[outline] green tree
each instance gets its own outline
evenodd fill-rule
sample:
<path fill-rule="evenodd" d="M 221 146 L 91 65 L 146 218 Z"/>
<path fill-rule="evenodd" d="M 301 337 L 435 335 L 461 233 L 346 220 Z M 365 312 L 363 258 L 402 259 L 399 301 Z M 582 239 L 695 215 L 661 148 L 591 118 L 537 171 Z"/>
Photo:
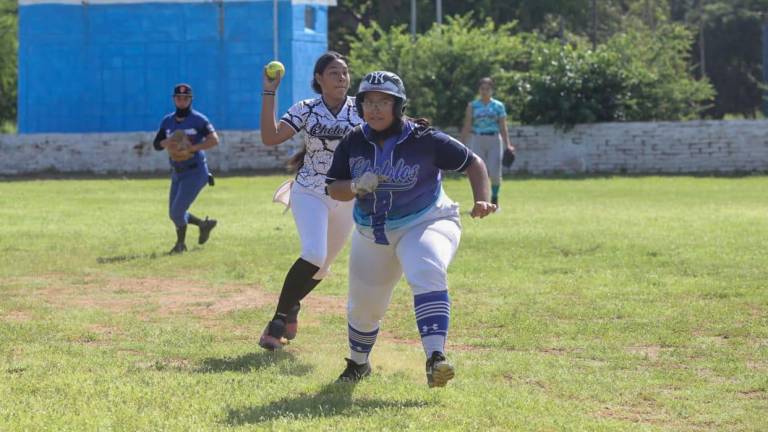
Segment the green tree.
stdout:
<path fill-rule="evenodd" d="M 693 59 L 699 66 L 699 74 L 711 80 L 717 92 L 713 105 L 705 114 L 720 119 L 727 113 L 738 113 L 744 116 L 754 117 L 761 106 L 762 100 L 761 89 L 762 73 L 761 30 L 762 22 L 768 18 L 768 0 L 739 0 L 721 1 L 699 0 L 688 4 L 685 13 L 685 18 L 691 28 L 695 28 L 699 35 L 693 53 Z"/>
<path fill-rule="evenodd" d="M 377 24 L 359 28 L 356 36 L 350 38 L 350 66 L 357 79 L 366 72 L 382 69 L 394 71 L 404 79 L 409 98 L 408 113 L 413 116 L 423 116 L 442 126 L 457 126 L 461 124 L 466 104 L 476 96 L 477 80 L 490 75 L 496 82 L 496 97 L 505 102 L 511 119 L 533 124 L 556 124 L 567 127 L 577 123 L 613 121 L 676 120 L 695 118 L 713 94 L 708 81 L 694 79 L 689 70 L 688 57 L 693 35 L 682 26 L 665 24 L 652 31 L 641 24 L 613 37 L 595 50 L 583 39 L 566 45 L 534 33 L 515 33 L 514 23 L 497 26 L 490 19 L 479 25 L 469 16 L 448 18 L 445 25 L 437 26 L 413 40 L 403 25 L 392 27 L 387 31 Z"/>
<path fill-rule="evenodd" d="M 560 45 L 553 42 L 546 42 L 534 46 L 530 71 L 525 77 L 525 101 L 521 113 L 521 122 L 537 124 L 555 123 L 567 127 L 577 123 L 620 121 L 679 120 L 696 118 L 713 94 L 711 86 L 704 80 L 695 80 L 689 72 L 687 57 L 693 36 L 681 25 L 661 25 L 654 32 L 641 27 L 615 36 L 594 50 L 578 45 Z"/>
<path fill-rule="evenodd" d="M 490 19 L 479 25 L 474 24 L 471 16 L 459 17 L 447 17 L 445 25 L 434 27 L 414 41 L 404 26 L 395 26 L 386 31 L 375 22 L 369 27 L 360 27 L 355 36 L 350 39 L 350 68 L 355 76 L 354 89 L 363 74 L 370 71 L 384 69 L 396 72 L 404 79 L 409 100 L 407 110 L 409 114 L 429 118 L 437 125 L 460 125 L 467 102 L 475 97 L 477 80 L 485 76 L 492 76 L 497 79 L 497 95 L 503 99 L 518 92 L 511 90 L 516 84 L 519 75 L 512 67 L 525 55 L 520 37 L 512 35 L 514 24 L 496 26 Z M 510 107 L 519 106 L 511 100 L 505 100 Z"/>
<path fill-rule="evenodd" d="M 16 2 L 4 2 L 0 7 L 0 129 L 4 128 L 3 124 L 16 123 L 17 95 L 17 53 L 18 49 L 17 28 L 17 9 Z"/>
<path fill-rule="evenodd" d="M 720 118 L 727 112 L 753 116 L 760 105 L 762 66 L 760 47 L 760 26 L 767 18 L 768 0 L 600 0 L 595 2 L 597 44 L 605 43 L 630 29 L 646 29 L 648 35 L 669 24 L 684 24 L 695 37 L 695 41 L 684 55 L 690 68 L 695 66 L 699 77 L 707 77 L 717 91 L 707 115 Z M 445 15 L 463 15 L 471 11 L 480 22 L 490 17 L 497 25 L 514 22 L 516 31 L 537 33 L 549 39 L 556 39 L 563 43 L 581 44 L 591 37 L 593 29 L 592 0 L 509 0 L 505 1 L 485 0 L 467 0 L 460 2 L 443 2 Z M 390 2 L 379 2 L 372 0 L 339 0 L 339 7 L 330 8 L 330 46 L 349 53 L 348 37 L 354 35 L 359 24 L 368 27 L 375 21 L 387 32 L 391 26 L 402 26 L 407 33 L 410 20 L 410 0 L 394 0 Z M 419 32 L 426 33 L 435 19 L 434 1 L 418 1 Z"/>

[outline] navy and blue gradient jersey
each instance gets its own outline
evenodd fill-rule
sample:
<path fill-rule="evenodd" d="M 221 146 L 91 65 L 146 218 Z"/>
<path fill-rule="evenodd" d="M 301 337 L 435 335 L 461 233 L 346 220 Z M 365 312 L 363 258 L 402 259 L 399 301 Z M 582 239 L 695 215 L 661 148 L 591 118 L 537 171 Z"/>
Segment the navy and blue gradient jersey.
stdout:
<path fill-rule="evenodd" d="M 175 131 L 180 129 L 184 131 L 190 142 L 194 145 L 199 143 L 216 130 L 205 115 L 192 109 L 187 117 L 182 122 L 177 122 L 175 116 L 175 112 L 170 113 L 163 118 L 160 125 L 159 130 L 155 139 L 154 145 L 157 150 L 163 150 L 159 146 L 159 142 L 172 135 Z M 189 161 L 179 162 L 175 162 L 168 158 L 172 166 L 188 164 L 193 160 L 200 163 L 205 162 L 205 152 L 202 150 L 195 152 L 193 159 Z"/>
<path fill-rule="evenodd" d="M 372 131 L 367 124 L 356 127 L 342 139 L 336 149 L 326 180 L 329 184 L 336 180 L 350 180 L 370 171 L 387 179 L 379 182 L 376 192 L 355 199 L 354 218 L 357 225 L 372 228 L 377 238 L 386 230 L 404 226 L 406 221 L 415 219 L 429 209 L 438 199 L 442 191 L 442 181 L 441 170 L 463 172 L 477 157 L 463 144 L 443 132 L 406 121 L 401 134 L 387 139 L 381 148 L 371 140 Z"/>

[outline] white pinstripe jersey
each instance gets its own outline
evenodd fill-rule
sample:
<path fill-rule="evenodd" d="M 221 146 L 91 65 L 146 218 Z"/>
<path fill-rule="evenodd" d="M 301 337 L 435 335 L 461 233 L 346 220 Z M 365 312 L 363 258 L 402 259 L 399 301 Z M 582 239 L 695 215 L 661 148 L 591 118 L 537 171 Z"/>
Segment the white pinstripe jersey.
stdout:
<path fill-rule="evenodd" d="M 333 115 L 324 102 L 321 97 L 301 101 L 290 107 L 286 114 L 282 116 L 281 120 L 291 126 L 297 133 L 303 130 L 304 145 L 307 151 L 304 157 L 304 164 L 297 174 L 295 182 L 323 195 L 326 185 L 325 178 L 332 161 L 334 151 L 342 137 L 355 126 L 362 123 L 355 106 L 355 98 L 348 96 L 344 105 L 337 114 Z"/>

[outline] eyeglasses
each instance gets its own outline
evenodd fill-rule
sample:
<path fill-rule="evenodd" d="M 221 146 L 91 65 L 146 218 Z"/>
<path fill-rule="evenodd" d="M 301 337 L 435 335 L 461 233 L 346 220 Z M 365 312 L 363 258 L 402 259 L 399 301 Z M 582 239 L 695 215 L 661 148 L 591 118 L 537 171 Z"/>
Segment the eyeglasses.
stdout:
<path fill-rule="evenodd" d="M 366 100 L 362 102 L 362 105 L 365 110 L 384 110 L 389 108 L 393 105 L 394 101 L 387 99 L 388 100 L 372 101 L 368 101 Z"/>

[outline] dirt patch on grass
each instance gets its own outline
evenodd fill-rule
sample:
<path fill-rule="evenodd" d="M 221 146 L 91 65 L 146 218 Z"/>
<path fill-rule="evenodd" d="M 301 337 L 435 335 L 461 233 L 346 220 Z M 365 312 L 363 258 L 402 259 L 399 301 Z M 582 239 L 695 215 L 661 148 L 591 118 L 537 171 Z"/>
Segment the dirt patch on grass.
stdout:
<path fill-rule="evenodd" d="M 725 346 L 728 342 L 729 336 L 720 334 L 712 334 L 702 329 L 697 329 L 692 332 L 692 335 L 712 345 L 717 346 Z"/>
<path fill-rule="evenodd" d="M 277 304 L 278 294 L 267 292 L 255 285 L 237 284 L 214 284 L 202 281 L 166 278 L 88 277 L 68 278 L 57 275 L 34 277 L 34 284 L 30 284 L 30 294 L 50 305 L 59 308 L 75 307 L 90 308 L 116 313 L 136 313 L 145 318 L 183 314 L 196 316 L 200 318 L 212 318 L 238 310 L 271 307 Z M 304 303 L 316 313 L 344 314 L 345 304 L 343 299 L 312 294 Z M 31 319 L 29 315 L 20 311 L 11 311 L 4 319 L 22 320 Z M 109 335 L 119 330 L 105 327 L 92 329 L 93 332 L 102 335 Z"/>
<path fill-rule="evenodd" d="M 662 414 L 658 406 L 651 401 L 641 400 L 638 403 L 627 406 L 606 406 L 595 414 L 599 417 L 642 424 L 657 425 L 664 425 L 669 423 L 670 419 Z"/>
<path fill-rule="evenodd" d="M 123 330 L 117 327 L 113 326 L 109 326 L 97 324 L 87 326 L 87 330 L 97 335 L 101 338 L 108 339 L 124 334 Z"/>
<path fill-rule="evenodd" d="M 403 337 L 398 336 L 390 332 L 386 331 L 381 331 L 380 334 L 381 339 L 385 339 L 393 342 L 397 344 L 401 344 L 409 346 L 417 346 L 421 348 L 422 344 L 420 339 L 414 339 Z M 454 348 L 449 342 L 447 343 L 448 349 L 447 351 L 451 351 Z"/>
<path fill-rule="evenodd" d="M 2 321 L 13 322 L 24 322 L 28 321 L 32 319 L 32 315 L 24 311 L 13 310 L 9 311 L 2 316 Z"/>
<path fill-rule="evenodd" d="M 626 348 L 627 351 L 633 354 L 636 354 L 644 357 L 648 360 L 657 361 L 661 355 L 665 352 L 671 351 L 671 348 L 664 348 L 660 346 L 654 345 L 649 345 L 645 346 L 631 346 Z"/>
<path fill-rule="evenodd" d="M 768 400 L 768 393 L 767 393 L 761 389 L 751 389 L 749 390 L 740 391 L 739 394 L 743 397 L 749 399 Z"/>
<path fill-rule="evenodd" d="M 134 366 L 139 369 L 153 370 L 158 371 L 187 371 L 192 370 L 194 365 L 190 360 L 183 358 L 159 358 L 154 360 L 137 362 Z"/>
<path fill-rule="evenodd" d="M 516 385 L 532 387 L 542 390 L 550 390 L 550 385 L 545 381 L 528 377 L 518 376 L 512 373 L 506 373 L 502 375 L 504 380 L 511 385 Z"/>

